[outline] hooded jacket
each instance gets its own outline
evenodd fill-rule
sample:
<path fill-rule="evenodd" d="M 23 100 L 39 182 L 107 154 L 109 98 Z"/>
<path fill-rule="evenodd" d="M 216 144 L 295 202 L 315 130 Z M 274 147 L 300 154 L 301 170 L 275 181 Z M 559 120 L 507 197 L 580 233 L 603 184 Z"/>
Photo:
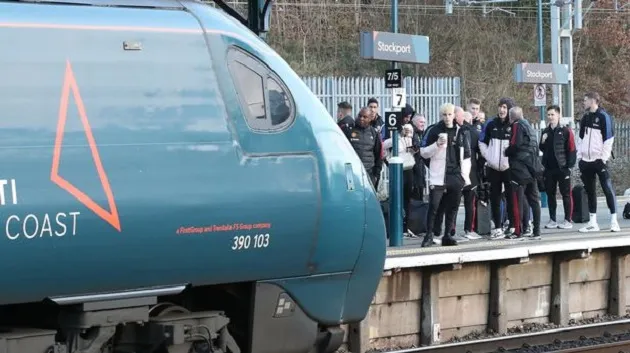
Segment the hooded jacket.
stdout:
<path fill-rule="evenodd" d="M 479 136 L 479 147 L 481 154 L 485 160 L 488 167 L 498 171 L 504 171 L 510 168 L 508 159 L 505 155 L 505 149 L 508 147 L 511 136 L 511 128 L 508 117 L 503 120 L 497 116 L 486 123 Z M 514 102 L 509 98 L 501 98 L 499 105 L 505 104 L 509 110 L 514 106 Z"/>
<path fill-rule="evenodd" d="M 414 173 L 414 183 L 416 187 L 423 188 L 425 185 L 426 172 L 425 171 L 426 166 L 424 162 L 423 158 L 419 152 L 423 135 L 424 131 L 419 130 L 414 124 L 413 126 L 414 130 L 413 141 L 413 147 L 418 153 L 413 154 L 416 162 L 413 169 Z"/>
<path fill-rule="evenodd" d="M 348 139 L 350 139 L 350 135 L 351 131 L 355 124 L 354 120 L 350 115 L 346 115 L 346 116 L 338 121 L 337 124 Z"/>
<path fill-rule="evenodd" d="M 600 159 L 605 163 L 611 157 L 614 138 L 614 124 L 612 118 L 603 108 L 599 107 L 595 112 L 587 112 L 583 117 L 580 123 L 579 135 L 577 153 L 577 158 L 589 163 Z"/>
<path fill-rule="evenodd" d="M 524 185 L 530 182 L 537 181 L 542 172 L 542 167 L 538 150 L 538 145 L 536 133 L 531 125 L 526 119 L 519 119 L 511 125 L 511 131 L 512 133 L 508 148 L 505 151 L 505 156 L 509 158 L 511 173 L 510 171 L 511 180 L 520 185 Z"/>
<path fill-rule="evenodd" d="M 460 175 L 464 181 L 464 186 L 470 185 L 471 153 L 469 132 L 454 124 L 456 131 L 454 140 L 449 140 L 446 144 L 455 147 L 457 165 L 448 165 L 447 161 L 451 159 L 449 154 L 452 148 L 438 147 L 437 142 L 440 133 L 446 133 L 446 124 L 442 121 L 428 127 L 421 142 L 420 155 L 429 162 L 429 184 L 432 186 L 445 186 L 446 175 Z"/>
<path fill-rule="evenodd" d="M 462 128 L 468 131 L 470 139 L 471 157 L 471 168 L 470 175 L 471 187 L 474 187 L 480 184 L 481 177 L 479 173 L 479 161 L 480 157 L 479 144 L 479 132 L 475 126 L 467 122 L 463 122 Z"/>

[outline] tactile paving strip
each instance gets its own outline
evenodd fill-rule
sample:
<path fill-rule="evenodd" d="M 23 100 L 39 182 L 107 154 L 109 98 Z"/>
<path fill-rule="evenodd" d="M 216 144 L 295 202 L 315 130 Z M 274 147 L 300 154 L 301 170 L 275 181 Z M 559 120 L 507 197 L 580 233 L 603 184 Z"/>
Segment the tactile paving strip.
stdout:
<path fill-rule="evenodd" d="M 413 239 L 413 244 L 408 245 L 398 248 L 389 248 L 387 251 L 387 258 L 396 257 L 426 255 L 442 253 L 463 253 L 471 251 L 486 250 L 501 248 L 510 248 L 530 245 L 535 246 L 552 243 L 572 241 L 587 239 L 591 240 L 599 238 L 620 237 L 630 236 L 630 230 L 621 230 L 623 231 L 614 233 L 607 231 L 603 231 L 587 234 L 583 234 L 576 231 L 569 234 L 555 234 L 545 238 L 545 234 L 541 239 L 520 239 L 510 240 L 506 239 L 498 240 L 481 240 L 469 241 L 456 246 L 436 246 L 425 248 L 420 247 L 421 238 L 417 240 Z M 405 241 L 410 241 L 406 238 Z"/>

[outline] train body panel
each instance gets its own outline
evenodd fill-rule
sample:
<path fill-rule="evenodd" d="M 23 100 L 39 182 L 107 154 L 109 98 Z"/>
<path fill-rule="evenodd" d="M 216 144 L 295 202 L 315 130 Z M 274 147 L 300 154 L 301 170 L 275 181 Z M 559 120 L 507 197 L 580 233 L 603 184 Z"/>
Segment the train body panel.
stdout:
<path fill-rule="evenodd" d="M 133 8 L 0 2 L 0 86 L 0 221 L 1 227 L 0 270 L 11 275 L 0 277 L 0 306 L 39 301 L 49 298 L 176 285 L 199 287 L 237 283 L 259 283 L 254 292 L 285 290 L 311 320 L 327 327 L 364 318 L 379 280 L 385 256 L 384 222 L 362 164 L 322 104 L 282 58 L 237 21 L 199 2 L 164 0 L 176 8 Z M 254 314 L 260 316 L 261 305 L 277 305 L 268 300 L 256 299 Z"/>

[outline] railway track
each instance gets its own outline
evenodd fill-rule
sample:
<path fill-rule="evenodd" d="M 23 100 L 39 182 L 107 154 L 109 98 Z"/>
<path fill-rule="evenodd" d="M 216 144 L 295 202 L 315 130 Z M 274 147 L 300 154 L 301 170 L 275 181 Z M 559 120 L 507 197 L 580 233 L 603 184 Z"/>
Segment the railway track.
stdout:
<path fill-rule="evenodd" d="M 392 351 L 386 353 L 516 353 L 577 353 L 581 352 L 600 353 L 630 353 L 630 319 L 553 329 L 540 332 L 522 334 L 468 341 Z"/>
<path fill-rule="evenodd" d="M 630 353 L 630 341 L 623 341 L 621 342 L 617 342 L 605 344 L 575 348 L 573 348 L 556 351 L 553 353 Z"/>

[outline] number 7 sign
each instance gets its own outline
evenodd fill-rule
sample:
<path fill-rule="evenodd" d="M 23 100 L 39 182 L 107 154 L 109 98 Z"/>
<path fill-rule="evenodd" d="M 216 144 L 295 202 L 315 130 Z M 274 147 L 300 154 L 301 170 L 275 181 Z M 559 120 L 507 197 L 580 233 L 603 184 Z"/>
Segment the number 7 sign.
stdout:
<path fill-rule="evenodd" d="M 400 87 L 402 88 L 393 88 L 392 91 L 392 104 L 393 108 L 404 108 L 406 105 L 406 92 L 404 87 Z"/>

